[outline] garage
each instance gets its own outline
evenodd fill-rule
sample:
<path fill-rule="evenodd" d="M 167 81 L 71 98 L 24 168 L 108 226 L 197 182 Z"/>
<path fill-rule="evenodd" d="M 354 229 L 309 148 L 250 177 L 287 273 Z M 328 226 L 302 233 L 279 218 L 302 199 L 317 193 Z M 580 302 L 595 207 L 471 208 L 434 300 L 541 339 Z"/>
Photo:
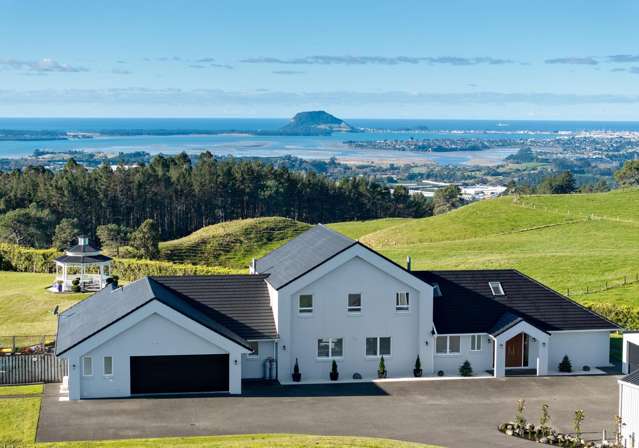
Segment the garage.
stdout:
<path fill-rule="evenodd" d="M 636 343 L 627 342 L 627 353 L 628 373 L 633 372 L 639 368 L 639 345 L 635 344 Z"/>
<path fill-rule="evenodd" d="M 130 376 L 131 394 L 191 393 L 204 392 L 229 392 L 229 354 L 215 354 L 213 355 L 181 355 L 159 356 L 130 356 Z"/>

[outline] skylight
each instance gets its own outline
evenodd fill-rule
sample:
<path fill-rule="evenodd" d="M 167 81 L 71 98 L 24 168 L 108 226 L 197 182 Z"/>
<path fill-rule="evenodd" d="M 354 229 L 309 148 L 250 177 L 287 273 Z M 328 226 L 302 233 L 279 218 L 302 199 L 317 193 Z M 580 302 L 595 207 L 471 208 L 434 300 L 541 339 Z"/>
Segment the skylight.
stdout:
<path fill-rule="evenodd" d="M 433 297 L 441 297 L 442 295 L 441 289 L 438 283 L 434 283 L 432 284 L 433 288 Z"/>
<path fill-rule="evenodd" d="M 489 286 L 491 289 L 493 295 L 496 296 L 501 296 L 505 295 L 504 291 L 500 282 L 494 281 L 490 282 L 489 281 Z"/>

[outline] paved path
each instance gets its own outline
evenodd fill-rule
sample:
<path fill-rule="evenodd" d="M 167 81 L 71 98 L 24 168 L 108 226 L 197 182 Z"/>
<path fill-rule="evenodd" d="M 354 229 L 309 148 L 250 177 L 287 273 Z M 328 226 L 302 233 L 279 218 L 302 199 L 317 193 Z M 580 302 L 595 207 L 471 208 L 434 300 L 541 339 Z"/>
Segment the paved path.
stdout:
<path fill-rule="evenodd" d="M 527 402 L 527 418 L 536 423 L 542 402 L 548 402 L 553 423 L 562 430 L 570 432 L 574 410 L 580 408 L 585 410 L 584 430 L 599 434 L 604 427 L 612 430 L 612 420 L 617 411 L 618 390 L 615 376 L 585 376 L 581 377 L 522 377 L 502 379 L 482 379 L 330 385 L 312 386 L 253 386 L 244 388 L 247 395 L 174 398 L 151 398 L 92 400 L 60 402 L 57 397 L 58 385 L 48 385 L 43 400 L 37 436 L 39 442 L 53 441 L 251 433 L 295 433 L 373 436 L 436 444 L 449 447 L 535 447 L 531 443 L 504 436 L 495 430 L 500 422 L 513 419 L 516 399 L 524 398 Z"/>

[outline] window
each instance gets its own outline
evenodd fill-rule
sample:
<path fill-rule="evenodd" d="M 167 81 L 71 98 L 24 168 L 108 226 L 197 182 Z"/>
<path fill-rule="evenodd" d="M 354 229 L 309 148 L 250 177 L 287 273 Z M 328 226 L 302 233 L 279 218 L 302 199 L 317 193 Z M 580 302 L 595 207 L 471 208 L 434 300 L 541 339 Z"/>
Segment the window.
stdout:
<path fill-rule="evenodd" d="M 441 354 L 456 354 L 460 353 L 460 336 L 437 336 L 436 343 L 436 353 Z"/>
<path fill-rule="evenodd" d="M 391 337 L 366 337 L 366 357 L 391 356 Z"/>
<path fill-rule="evenodd" d="M 106 376 L 112 376 L 113 374 L 113 360 L 112 356 L 105 356 L 103 359 L 103 374 Z"/>
<path fill-rule="evenodd" d="M 361 294 L 357 293 L 351 293 L 353 294 L 348 294 L 348 301 L 347 308 L 348 312 L 357 313 L 361 312 Z"/>
<path fill-rule="evenodd" d="M 441 297 L 442 295 L 441 289 L 438 283 L 433 283 L 433 297 Z"/>
<path fill-rule="evenodd" d="M 309 294 L 303 294 L 299 296 L 299 304 L 298 309 L 299 313 L 305 314 L 312 313 L 313 311 L 313 296 Z"/>
<path fill-rule="evenodd" d="M 93 375 L 92 362 L 92 358 L 90 357 L 83 357 L 82 367 L 83 369 L 83 376 L 91 376 Z"/>
<path fill-rule="evenodd" d="M 248 357 L 254 358 L 259 356 L 259 342 L 257 341 L 249 341 L 248 344 L 252 351 L 248 355 Z"/>
<path fill-rule="evenodd" d="M 482 347 L 482 339 L 481 335 L 471 335 L 471 351 L 481 351 Z"/>
<path fill-rule="evenodd" d="M 493 281 L 495 282 L 489 282 L 489 286 L 494 296 L 501 296 L 505 295 L 504 291 L 500 282 Z"/>
<path fill-rule="evenodd" d="M 396 311 L 409 311 L 409 293 L 407 292 L 400 292 L 396 293 Z"/>
<path fill-rule="evenodd" d="M 339 358 L 343 356 L 343 338 L 323 338 L 319 339 L 318 338 L 317 355 L 318 358 Z"/>

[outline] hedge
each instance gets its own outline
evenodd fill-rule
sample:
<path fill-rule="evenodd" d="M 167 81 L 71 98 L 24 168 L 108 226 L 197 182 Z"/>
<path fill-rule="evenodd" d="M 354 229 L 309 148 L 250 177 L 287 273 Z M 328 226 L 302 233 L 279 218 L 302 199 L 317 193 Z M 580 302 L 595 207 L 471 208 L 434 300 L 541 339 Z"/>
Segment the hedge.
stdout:
<path fill-rule="evenodd" d="M 597 313 L 616 323 L 625 329 L 635 330 L 639 329 L 639 308 L 627 305 L 614 304 L 608 303 L 596 303 L 588 305 L 588 308 Z"/>
<path fill-rule="evenodd" d="M 124 281 L 133 281 L 148 275 L 208 275 L 236 273 L 240 271 L 222 267 L 215 267 L 185 264 L 176 264 L 165 261 L 114 258 L 113 263 L 113 273 Z M 0 243 L 0 270 L 23 272 L 50 273 L 55 273 L 55 265 L 54 260 L 62 254 L 54 249 L 33 249 L 6 243 Z"/>

